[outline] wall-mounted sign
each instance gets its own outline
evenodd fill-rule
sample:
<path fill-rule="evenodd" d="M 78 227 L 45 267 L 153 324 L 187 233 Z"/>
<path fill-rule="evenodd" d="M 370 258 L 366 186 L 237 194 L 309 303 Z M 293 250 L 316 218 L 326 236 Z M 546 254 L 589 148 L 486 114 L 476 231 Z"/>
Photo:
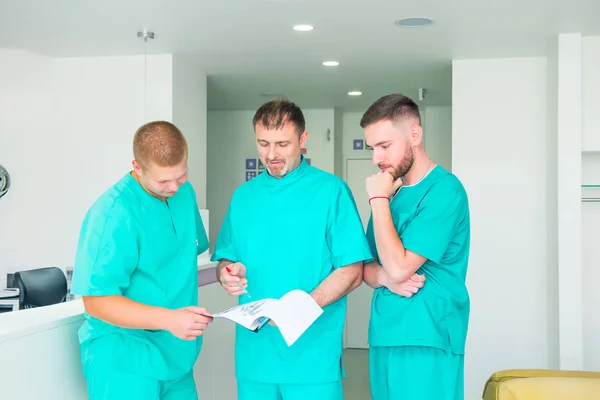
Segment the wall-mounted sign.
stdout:
<path fill-rule="evenodd" d="M 353 150 L 363 150 L 364 148 L 364 141 L 360 139 L 356 139 L 354 140 L 353 141 Z"/>
<path fill-rule="evenodd" d="M 256 169 L 257 163 L 256 164 L 256 159 L 246 159 L 246 169 L 251 170 Z"/>
<path fill-rule="evenodd" d="M 257 172 L 255 171 L 246 171 L 246 181 L 248 181 L 256 177 L 257 176 Z"/>

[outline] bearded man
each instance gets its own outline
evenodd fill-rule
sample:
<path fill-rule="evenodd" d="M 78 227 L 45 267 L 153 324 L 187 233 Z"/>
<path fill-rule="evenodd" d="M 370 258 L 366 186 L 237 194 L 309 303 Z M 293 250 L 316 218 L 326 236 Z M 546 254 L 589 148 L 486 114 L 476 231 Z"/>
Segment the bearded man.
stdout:
<path fill-rule="evenodd" d="M 464 396 L 464 355 L 471 301 L 465 284 L 470 246 L 470 216 L 467 193 L 458 178 L 431 160 L 423 147 L 423 133 L 419 109 L 413 100 L 401 94 L 391 94 L 378 99 L 364 114 L 360 123 L 364 131 L 367 144 L 373 148 L 373 163 L 382 170 L 365 181 L 372 213 L 366 235 L 376 260 L 365 265 L 363 280 L 374 289 L 369 330 L 371 391 L 373 400 L 402 399 L 462 400 Z M 389 289 L 396 285 L 412 281 L 415 288 L 414 295 L 403 296 Z"/>

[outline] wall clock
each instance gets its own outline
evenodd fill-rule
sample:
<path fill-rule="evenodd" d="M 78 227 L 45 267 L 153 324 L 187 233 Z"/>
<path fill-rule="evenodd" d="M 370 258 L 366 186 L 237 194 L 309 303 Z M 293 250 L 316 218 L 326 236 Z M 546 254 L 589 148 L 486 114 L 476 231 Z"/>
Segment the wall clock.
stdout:
<path fill-rule="evenodd" d="M 0 164 L 0 198 L 4 196 L 8 191 L 10 186 L 10 177 L 8 173 L 5 168 L 3 168 Z"/>

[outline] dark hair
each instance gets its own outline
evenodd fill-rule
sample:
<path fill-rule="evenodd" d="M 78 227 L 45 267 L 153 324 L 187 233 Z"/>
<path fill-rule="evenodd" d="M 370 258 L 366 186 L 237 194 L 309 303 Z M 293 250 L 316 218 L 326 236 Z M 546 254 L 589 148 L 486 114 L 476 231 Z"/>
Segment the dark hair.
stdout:
<path fill-rule="evenodd" d="M 177 165 L 187 157 L 187 143 L 185 137 L 181 132 L 173 123 L 166 121 L 154 121 L 145 124 L 138 129 L 134 136 L 133 146 L 134 158 L 142 167 L 147 167 L 151 162 L 161 167 L 169 167 Z"/>
<path fill-rule="evenodd" d="M 262 105 L 256 112 L 253 119 L 253 127 L 256 128 L 257 124 L 260 123 L 267 129 L 280 129 L 284 126 L 286 122 L 290 122 L 294 124 L 299 136 L 305 131 L 305 118 L 300 108 L 294 103 L 284 98 L 282 99 L 272 100 Z"/>
<path fill-rule="evenodd" d="M 418 105 L 413 100 L 406 96 L 399 93 L 384 96 L 380 98 L 372 104 L 364 114 L 360 122 L 360 126 L 364 128 L 374 123 L 384 120 L 390 120 L 394 123 L 400 122 L 400 120 L 412 117 L 417 119 L 419 124 L 421 124 L 421 118 Z"/>

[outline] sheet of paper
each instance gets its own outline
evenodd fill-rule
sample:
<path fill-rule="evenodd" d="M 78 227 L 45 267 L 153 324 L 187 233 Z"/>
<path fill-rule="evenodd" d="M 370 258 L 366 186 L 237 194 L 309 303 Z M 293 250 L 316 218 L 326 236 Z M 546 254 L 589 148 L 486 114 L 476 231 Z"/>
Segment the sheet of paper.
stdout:
<path fill-rule="evenodd" d="M 284 295 L 280 300 L 272 305 L 268 316 L 276 323 L 279 328 L 286 343 L 290 346 L 302 335 L 323 312 L 322 309 L 308 293 L 300 290 L 293 290 Z"/>
<path fill-rule="evenodd" d="M 222 312 L 213 314 L 213 318 L 226 318 L 248 329 L 253 330 L 260 326 L 264 318 L 269 318 L 275 322 L 288 346 L 291 346 L 310 326 L 323 312 L 321 308 L 308 293 L 300 290 L 292 290 L 279 299 L 265 299 L 259 300 L 231 308 Z"/>
<path fill-rule="evenodd" d="M 241 325 L 248 329 L 253 330 L 259 325 L 259 321 L 265 316 L 269 304 L 278 301 L 275 299 L 264 299 L 233 307 L 222 312 L 213 314 L 213 318 L 225 318 Z"/>

